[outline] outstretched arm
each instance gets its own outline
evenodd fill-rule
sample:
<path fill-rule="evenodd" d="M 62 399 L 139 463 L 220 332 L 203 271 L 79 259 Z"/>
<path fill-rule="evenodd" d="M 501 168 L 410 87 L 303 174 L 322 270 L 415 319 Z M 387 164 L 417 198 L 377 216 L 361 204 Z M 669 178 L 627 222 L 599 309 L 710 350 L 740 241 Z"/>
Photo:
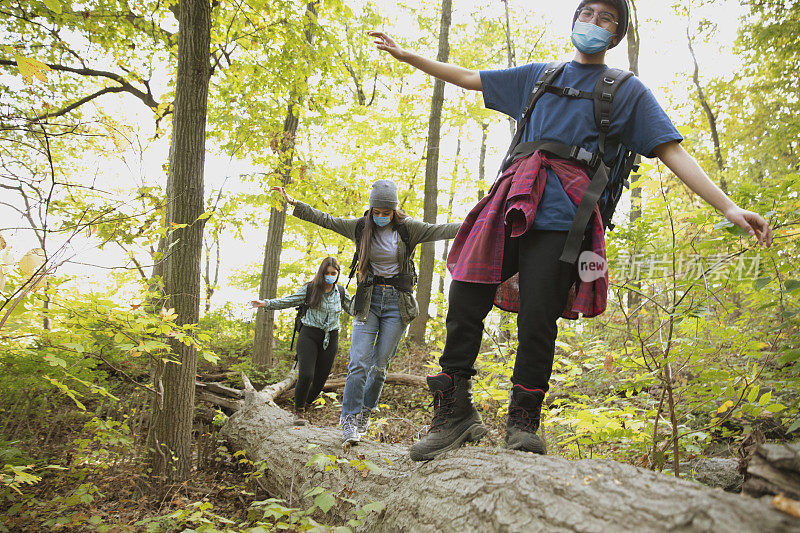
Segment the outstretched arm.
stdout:
<path fill-rule="evenodd" d="M 748 234 L 757 238 L 759 245 L 771 246 L 773 237 L 772 229 L 763 217 L 756 213 L 740 208 L 720 189 L 710 179 L 692 156 L 676 141 L 671 141 L 657 146 L 654 152 L 676 176 L 684 182 L 688 187 L 709 204 L 724 214 L 725 218 L 745 230 Z"/>
<path fill-rule="evenodd" d="M 372 37 L 378 49 L 387 52 L 395 58 L 439 79 L 469 90 L 482 91 L 482 84 L 479 71 L 467 69 L 462 67 L 425 58 L 402 48 L 398 45 L 387 35 L 379 31 L 371 31 L 367 34 Z"/>
<path fill-rule="evenodd" d="M 358 219 L 350 219 L 339 217 L 334 217 L 327 213 L 313 208 L 305 203 L 296 200 L 287 194 L 283 187 L 274 186 L 271 190 L 280 192 L 285 202 L 290 205 L 294 206 L 293 215 L 299 218 L 333 231 L 351 240 L 355 239 L 355 230 Z"/>
<path fill-rule="evenodd" d="M 256 308 L 263 307 L 269 310 L 275 310 L 298 306 L 304 302 L 307 291 L 307 284 L 303 284 L 294 294 L 282 298 L 261 300 L 255 300 L 251 301 L 251 307 Z"/>

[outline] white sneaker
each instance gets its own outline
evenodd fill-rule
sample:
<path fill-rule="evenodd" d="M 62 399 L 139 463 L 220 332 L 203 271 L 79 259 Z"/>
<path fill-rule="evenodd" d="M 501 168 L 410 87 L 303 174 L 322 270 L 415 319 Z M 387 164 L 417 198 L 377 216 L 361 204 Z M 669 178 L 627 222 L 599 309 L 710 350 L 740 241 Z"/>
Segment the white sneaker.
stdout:
<path fill-rule="evenodd" d="M 345 415 L 341 420 L 341 425 L 343 434 L 342 437 L 342 444 L 356 444 L 361 440 L 356 421 L 356 415 Z"/>
<path fill-rule="evenodd" d="M 372 410 L 362 406 L 361 412 L 355 415 L 357 430 L 360 436 L 364 436 L 366 434 L 370 421 L 370 417 Z"/>

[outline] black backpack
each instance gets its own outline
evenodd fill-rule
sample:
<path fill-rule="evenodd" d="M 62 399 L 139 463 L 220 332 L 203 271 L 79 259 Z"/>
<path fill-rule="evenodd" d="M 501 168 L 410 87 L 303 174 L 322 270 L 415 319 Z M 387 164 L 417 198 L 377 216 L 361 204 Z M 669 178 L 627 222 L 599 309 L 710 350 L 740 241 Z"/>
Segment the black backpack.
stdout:
<path fill-rule="evenodd" d="M 350 267 L 348 279 L 348 284 L 355 274 L 358 265 L 360 242 L 369 212 L 368 210 L 356 223 L 354 240 L 355 244 L 355 252 Z M 416 268 L 413 260 L 415 251 L 415 247 L 410 247 L 410 235 L 406 224 L 398 224 L 396 229 L 402 241 L 409 252 L 408 256 L 410 265 L 410 274 L 412 281 L 412 285 L 416 284 L 417 278 Z"/>
<path fill-rule="evenodd" d="M 611 123 L 614 96 L 620 85 L 632 76 L 631 72 L 613 68 L 601 73 L 592 92 L 583 91 L 569 87 L 560 87 L 552 84 L 564 69 L 566 62 L 553 62 L 547 64 L 530 95 L 523 111 L 520 124 L 503 161 L 498 177 L 516 160 L 540 150 L 552 154 L 557 158 L 569 160 L 583 164 L 590 172 L 591 181 L 578 207 L 564 250 L 560 259 L 568 263 L 574 263 L 577 259 L 588 223 L 595 205 L 599 207 L 605 227 L 613 231 L 614 226 L 611 221 L 624 187 L 629 186 L 628 177 L 633 169 L 638 169 L 635 163 L 637 154 L 622 146 L 610 168 L 605 165 L 606 142 Z M 594 118 L 599 133 L 597 153 L 590 152 L 579 146 L 570 146 L 559 142 L 543 140 L 523 143 L 519 142 L 535 105 L 545 93 L 571 98 L 592 99 L 594 104 Z"/>
<path fill-rule="evenodd" d="M 296 335 L 302 329 L 302 319 L 306 314 L 309 307 L 311 295 L 311 291 L 307 289 L 303 304 L 297 307 L 297 311 L 294 323 L 293 337 L 290 346 L 290 350 L 293 350 L 293 345 Z M 342 309 L 345 305 L 345 289 L 339 283 L 336 286 L 339 292 Z M 307 288 L 311 282 L 306 283 Z"/>

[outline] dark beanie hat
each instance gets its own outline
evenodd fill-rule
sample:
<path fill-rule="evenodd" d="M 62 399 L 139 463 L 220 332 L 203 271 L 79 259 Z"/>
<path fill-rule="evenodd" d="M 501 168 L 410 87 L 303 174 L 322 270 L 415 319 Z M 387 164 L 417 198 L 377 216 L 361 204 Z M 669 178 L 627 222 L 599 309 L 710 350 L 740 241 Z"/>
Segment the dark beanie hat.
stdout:
<path fill-rule="evenodd" d="M 616 6 L 619 16 L 619 22 L 616 33 L 616 42 L 609 47 L 609 49 L 619 44 L 627 33 L 629 21 L 629 8 L 627 0 L 582 0 L 576 9 L 574 14 L 572 23 L 573 27 L 578 17 L 580 9 L 591 3 L 600 2 Z"/>
<path fill-rule="evenodd" d="M 386 179 L 381 179 L 373 183 L 369 199 L 369 208 L 379 208 L 396 210 L 399 204 L 397 186 L 392 180 Z"/>

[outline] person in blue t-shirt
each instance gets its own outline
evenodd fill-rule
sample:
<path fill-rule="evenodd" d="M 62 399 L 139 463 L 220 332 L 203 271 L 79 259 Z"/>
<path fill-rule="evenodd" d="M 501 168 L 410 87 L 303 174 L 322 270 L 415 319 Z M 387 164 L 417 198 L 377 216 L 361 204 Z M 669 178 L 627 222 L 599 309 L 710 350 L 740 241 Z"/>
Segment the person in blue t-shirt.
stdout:
<path fill-rule="evenodd" d="M 558 160 L 549 152 L 534 152 L 505 171 L 489 193 L 469 214 L 454 242 L 448 266 L 453 274 L 449 295 L 446 344 L 439 362 L 443 372 L 427 379 L 434 398 L 434 413 L 429 432 L 409 450 L 412 460 L 428 460 L 467 441 L 478 441 L 487 431 L 471 399 L 470 382 L 481 340 L 483 322 L 506 281 L 518 279 L 518 326 L 519 342 L 513 375 L 505 447 L 544 454 L 544 442 L 536 435 L 542 404 L 552 369 L 558 317 L 565 313 L 571 288 L 581 286 L 576 265 L 559 260 L 589 177 L 587 169 L 570 160 Z M 386 33 L 371 31 L 378 49 L 428 74 L 466 89 L 482 91 L 486 107 L 511 115 L 525 131 L 521 142 L 547 140 L 597 153 L 599 135 L 592 99 L 567 98 L 546 92 L 537 103 L 527 123 L 522 124 L 524 105 L 546 65 L 537 63 L 507 69 L 476 71 L 428 59 L 401 48 Z M 679 143 L 682 138 L 649 89 L 637 78 L 632 76 L 619 86 L 615 94 L 604 153 L 606 163 L 612 165 L 621 146 L 649 157 L 658 157 L 679 179 L 729 220 L 756 238 L 759 245 L 772 245 L 772 229 L 759 214 L 738 207 L 708 176 Z M 567 64 L 552 85 L 592 92 L 600 75 L 609 68 L 604 64 L 606 51 L 620 43 L 627 31 L 629 10 L 626 0 L 584 1 L 579 2 L 573 18 L 572 42 L 576 49 L 573 61 Z M 587 240 L 595 251 L 604 253 L 603 226 L 595 213 L 587 228 Z M 607 283 L 589 292 L 602 298 L 598 311 L 588 313 L 576 304 L 571 308 L 591 317 L 604 309 Z M 522 231 L 518 228 L 519 212 L 523 217 Z"/>

